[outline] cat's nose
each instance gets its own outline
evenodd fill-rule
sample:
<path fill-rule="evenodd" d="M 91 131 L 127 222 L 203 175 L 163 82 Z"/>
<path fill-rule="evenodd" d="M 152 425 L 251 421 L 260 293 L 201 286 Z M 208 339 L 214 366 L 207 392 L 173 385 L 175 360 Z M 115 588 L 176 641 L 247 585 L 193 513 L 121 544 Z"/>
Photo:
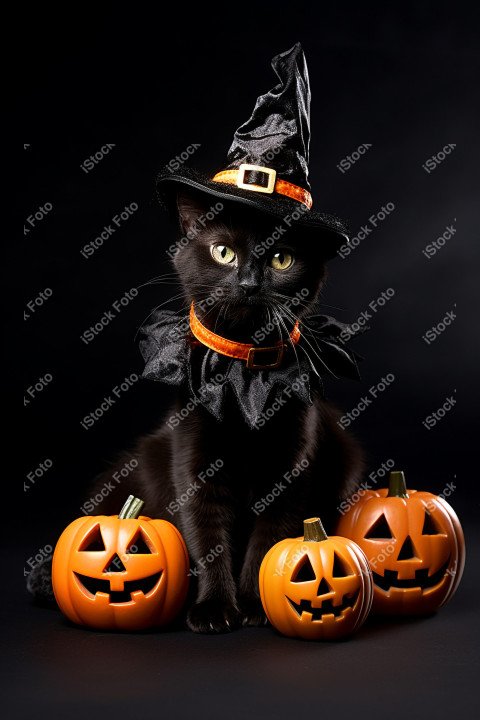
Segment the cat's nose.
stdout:
<path fill-rule="evenodd" d="M 242 293 L 246 296 L 250 296 L 258 292 L 260 287 L 259 283 L 252 278 L 248 278 L 240 281 L 239 283 L 239 287 Z"/>

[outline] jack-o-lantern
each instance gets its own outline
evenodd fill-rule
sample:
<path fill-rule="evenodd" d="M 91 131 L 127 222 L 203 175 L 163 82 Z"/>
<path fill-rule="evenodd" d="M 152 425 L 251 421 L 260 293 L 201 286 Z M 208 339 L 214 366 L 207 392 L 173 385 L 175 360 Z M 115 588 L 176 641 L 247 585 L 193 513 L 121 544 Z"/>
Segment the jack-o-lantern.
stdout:
<path fill-rule="evenodd" d="M 441 498 L 428 492 L 407 490 L 403 471 L 392 471 L 389 480 L 389 488 L 367 491 L 348 513 L 341 518 L 337 528 L 339 534 L 352 539 L 361 547 L 368 559 L 373 574 L 374 588 L 373 611 L 382 614 L 429 614 L 445 604 L 453 595 L 461 579 L 465 560 L 465 546 L 463 532 L 458 518 L 450 505 Z"/>
<path fill-rule="evenodd" d="M 52 579 L 55 596 L 60 609 L 71 621 L 98 629 L 140 630 L 153 626 L 161 626 L 171 621 L 181 608 L 187 594 L 189 561 L 185 544 L 179 532 L 171 523 L 138 515 L 144 502 L 130 495 L 119 516 L 86 516 L 77 519 L 66 528 L 59 539 L 53 556 Z"/>
<path fill-rule="evenodd" d="M 371 573 L 365 555 L 354 542 L 342 537 L 327 537 L 319 518 L 312 518 L 304 521 L 304 537 L 284 539 L 271 548 L 264 558 L 260 570 L 259 581 L 261 600 L 268 619 L 277 630 L 287 636 L 313 640 L 329 640 L 338 639 L 354 632 L 365 620 L 371 607 L 373 592 Z"/>

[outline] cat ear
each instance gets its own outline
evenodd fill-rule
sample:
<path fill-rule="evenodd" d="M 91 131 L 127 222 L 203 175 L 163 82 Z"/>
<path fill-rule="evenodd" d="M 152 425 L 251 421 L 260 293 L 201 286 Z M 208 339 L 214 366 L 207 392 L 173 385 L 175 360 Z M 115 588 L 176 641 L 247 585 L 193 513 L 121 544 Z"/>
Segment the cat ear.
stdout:
<path fill-rule="evenodd" d="M 182 231 L 185 235 L 190 232 L 196 233 L 197 228 L 197 222 L 198 218 L 206 213 L 207 209 L 199 198 L 195 195 L 181 191 L 177 196 L 177 208 L 180 225 Z"/>

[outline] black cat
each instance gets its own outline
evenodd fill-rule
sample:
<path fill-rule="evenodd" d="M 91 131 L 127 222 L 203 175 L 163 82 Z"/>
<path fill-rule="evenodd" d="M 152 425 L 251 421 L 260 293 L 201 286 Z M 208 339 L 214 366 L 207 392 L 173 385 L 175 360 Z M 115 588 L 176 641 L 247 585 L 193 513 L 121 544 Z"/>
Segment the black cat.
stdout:
<path fill-rule="evenodd" d="M 192 378 L 201 378 L 206 360 L 205 347 L 192 346 L 189 362 L 190 384 L 181 383 L 176 404 L 156 432 L 140 440 L 133 452 L 138 464 L 126 480 L 95 509 L 95 514 L 117 514 L 127 491 L 145 500 L 144 514 L 173 522 L 186 538 L 197 593 L 187 612 L 187 625 L 195 632 L 225 632 L 243 624 L 262 625 L 266 620 L 259 598 L 258 573 L 261 560 L 271 546 L 284 537 L 300 535 L 304 518 L 320 513 L 328 532 L 332 528 L 340 500 L 355 489 L 362 472 L 362 453 L 356 442 L 337 424 L 338 412 L 322 397 L 321 386 L 311 387 L 311 404 L 278 385 L 258 415 L 255 392 L 244 405 L 230 386 L 221 389 L 221 419 L 209 410 L 207 402 L 192 402 Z M 321 235 L 314 239 L 295 233 L 295 228 L 276 230 L 276 221 L 257 211 L 225 202 L 222 212 L 208 222 L 197 222 L 209 212 L 208 197 L 193 193 L 179 195 L 177 203 L 182 235 L 194 239 L 181 243 L 173 261 L 188 309 L 193 300 L 197 316 L 204 325 L 223 337 L 247 343 L 261 336 L 263 345 L 274 345 L 281 337 L 287 345 L 284 362 L 300 383 L 301 370 L 307 366 L 311 375 L 326 370 L 314 330 L 307 319 L 315 310 L 326 271 Z M 130 459 L 130 455 L 96 481 L 97 491 Z M 242 360 L 234 360 L 242 373 L 269 379 L 268 371 L 246 369 Z M 296 347 L 287 338 L 298 318 L 303 336 Z M 171 327 L 185 340 L 190 330 L 175 321 Z"/>

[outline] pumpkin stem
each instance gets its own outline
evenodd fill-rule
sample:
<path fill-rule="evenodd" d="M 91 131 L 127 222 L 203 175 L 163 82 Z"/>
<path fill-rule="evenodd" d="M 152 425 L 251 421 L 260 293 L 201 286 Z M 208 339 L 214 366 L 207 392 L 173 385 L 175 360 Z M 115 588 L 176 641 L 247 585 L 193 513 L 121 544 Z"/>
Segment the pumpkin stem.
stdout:
<path fill-rule="evenodd" d="M 321 522 L 320 518 L 316 517 L 304 520 L 304 541 L 319 542 L 328 539 L 328 537 L 325 531 Z"/>
<path fill-rule="evenodd" d="M 397 497 L 408 498 L 408 496 L 404 472 L 402 471 L 391 471 L 389 477 L 389 487 L 387 497 Z"/>
<path fill-rule="evenodd" d="M 131 495 L 129 495 L 118 516 L 119 519 L 133 519 L 137 518 L 144 504 L 144 501 Z"/>

